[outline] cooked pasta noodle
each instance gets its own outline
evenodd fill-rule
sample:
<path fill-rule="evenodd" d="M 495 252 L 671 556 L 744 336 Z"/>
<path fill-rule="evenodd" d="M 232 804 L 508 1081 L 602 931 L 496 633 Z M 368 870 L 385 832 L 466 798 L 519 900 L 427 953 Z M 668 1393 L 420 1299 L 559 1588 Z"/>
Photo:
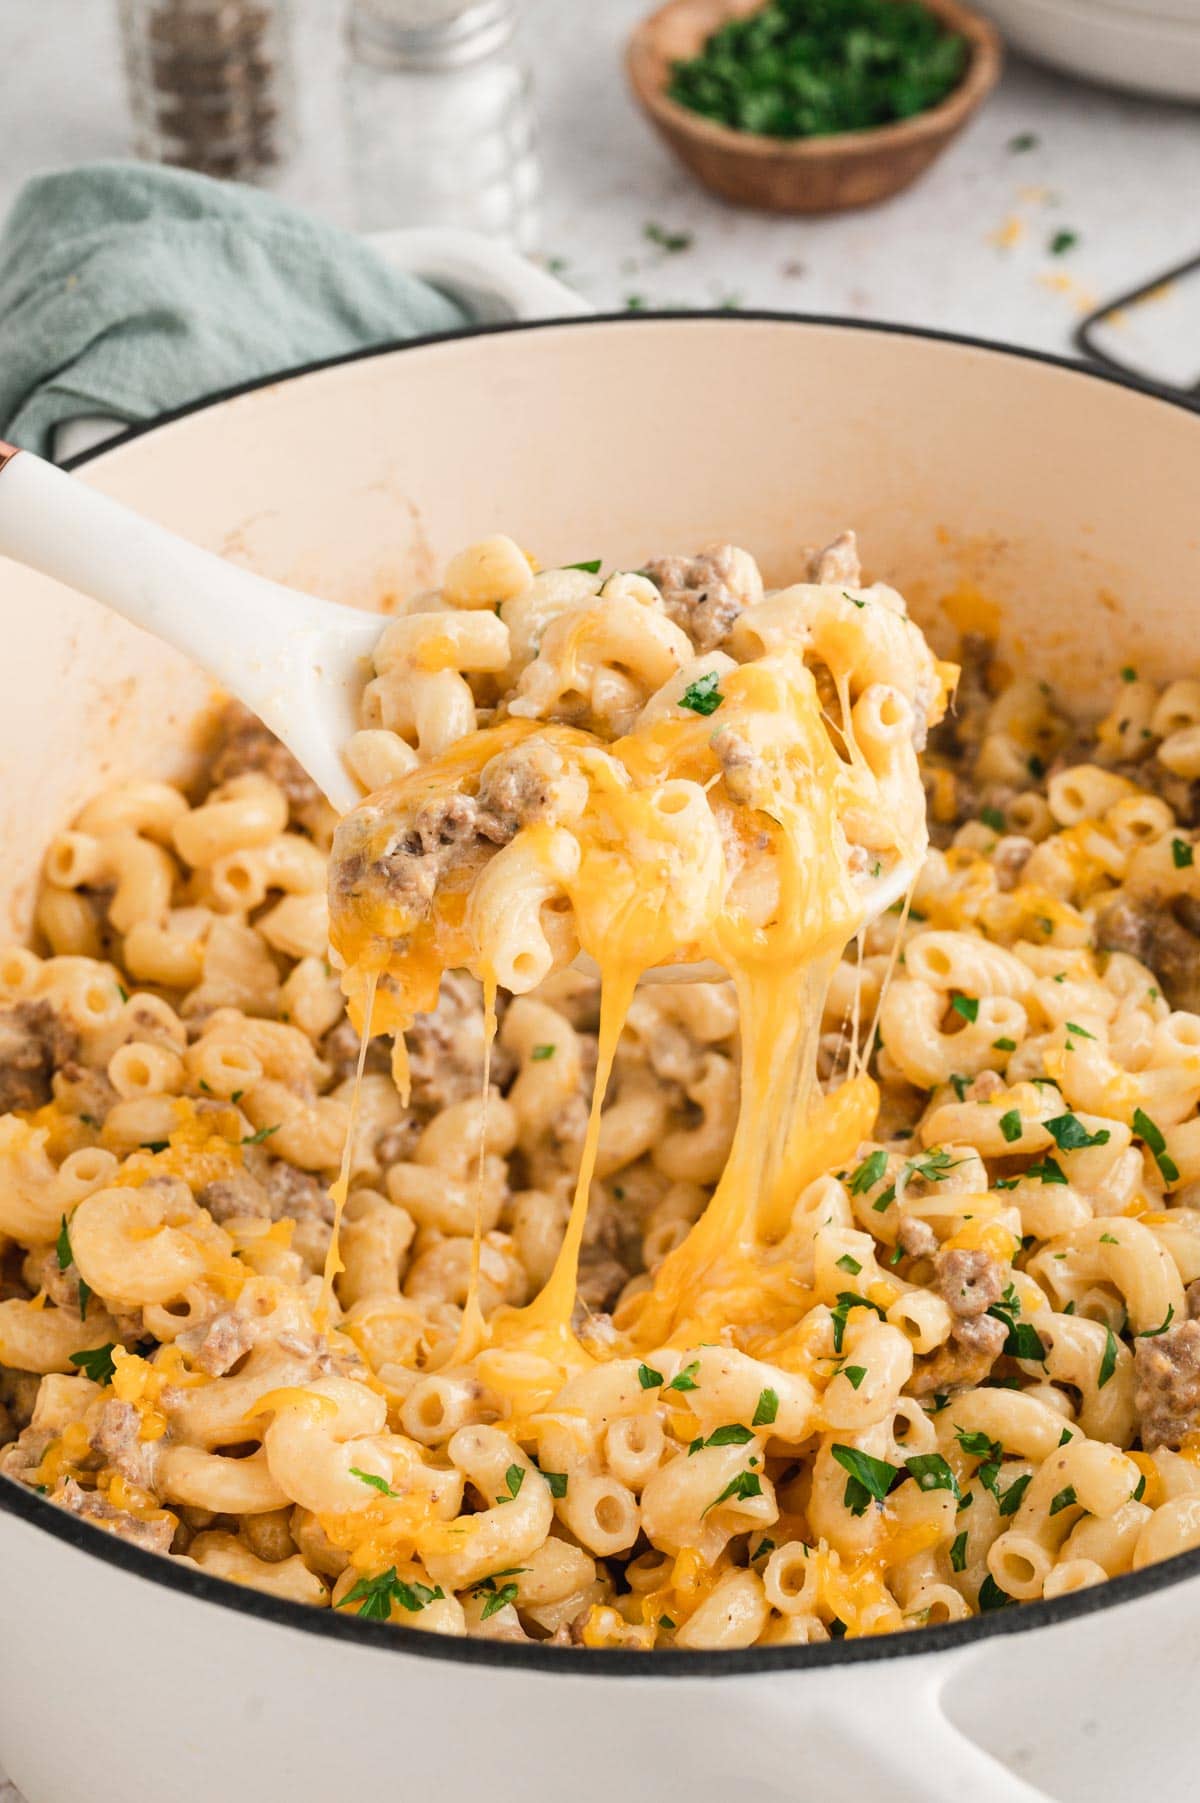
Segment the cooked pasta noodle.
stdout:
<path fill-rule="evenodd" d="M 864 582 L 845 534 L 792 587 L 767 595 L 752 557 L 727 545 L 626 573 L 536 569 L 510 538 L 470 547 L 385 630 L 347 761 L 371 794 L 338 828 L 282 748 L 235 710 L 197 795 L 143 779 L 104 793 L 49 844 L 37 914 L 40 946 L 0 954 L 0 1470 L 106 1531 L 275 1596 L 438 1632 L 645 1650 L 807 1643 L 940 1622 L 1085 1587 L 1200 1544 L 1200 895 L 1194 862 L 1200 683 L 1121 676 L 1108 714 L 1082 725 L 1035 681 L 1004 682 L 985 644 L 967 641 L 957 710 L 936 726 L 954 673 L 933 659 L 894 590 Z M 889 879 L 926 848 L 917 755 L 921 749 L 933 842 L 907 901 L 871 918 Z M 652 967 L 704 963 L 698 981 L 636 984 Z M 331 914 L 320 890 L 332 843 Z"/>

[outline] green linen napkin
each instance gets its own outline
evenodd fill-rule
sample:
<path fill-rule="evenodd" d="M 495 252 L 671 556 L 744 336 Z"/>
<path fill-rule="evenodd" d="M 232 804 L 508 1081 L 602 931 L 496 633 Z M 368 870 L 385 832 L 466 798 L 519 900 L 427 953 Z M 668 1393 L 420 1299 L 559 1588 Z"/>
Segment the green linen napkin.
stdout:
<path fill-rule="evenodd" d="M 0 436 L 48 456 L 56 428 L 69 420 L 102 414 L 128 423 L 145 422 L 206 394 L 369 345 L 462 326 L 467 318 L 460 305 L 419 279 L 394 271 L 363 240 L 309 217 L 264 192 L 180 171 L 133 163 L 101 163 L 36 177 L 22 188 L 0 236 Z"/>

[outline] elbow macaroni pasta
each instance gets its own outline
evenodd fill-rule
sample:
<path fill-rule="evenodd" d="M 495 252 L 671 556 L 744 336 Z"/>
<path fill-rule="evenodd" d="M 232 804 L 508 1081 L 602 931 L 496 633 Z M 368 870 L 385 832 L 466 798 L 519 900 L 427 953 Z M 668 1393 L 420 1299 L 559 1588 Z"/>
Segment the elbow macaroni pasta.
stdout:
<path fill-rule="evenodd" d="M 1110 714 L 1082 730 L 1035 681 L 1000 682 L 972 642 L 957 715 L 933 733 L 923 767 L 934 839 L 909 900 L 869 922 L 871 887 L 924 838 L 916 756 L 948 685 L 892 589 L 860 582 L 850 539 L 814 557 L 805 581 L 766 595 L 752 558 L 725 546 L 625 573 L 537 569 L 509 537 L 470 546 L 383 631 L 347 761 L 371 796 L 337 831 L 327 912 L 328 825 L 267 735 L 230 728 L 200 800 L 150 780 L 106 791 L 48 845 L 37 948 L 0 955 L 0 1471 L 123 1538 L 272 1595 L 431 1631 L 647 1650 L 808 1643 L 940 1622 L 1092 1585 L 1200 1544 L 1200 883 L 1195 864 L 1200 682 L 1154 685 L 1126 670 Z M 737 978 L 632 988 L 638 967 L 710 958 Z M 783 1006 L 815 1023 L 768 1076 L 761 1046 L 787 1047 Z M 821 838 L 788 860 L 822 806 Z"/>

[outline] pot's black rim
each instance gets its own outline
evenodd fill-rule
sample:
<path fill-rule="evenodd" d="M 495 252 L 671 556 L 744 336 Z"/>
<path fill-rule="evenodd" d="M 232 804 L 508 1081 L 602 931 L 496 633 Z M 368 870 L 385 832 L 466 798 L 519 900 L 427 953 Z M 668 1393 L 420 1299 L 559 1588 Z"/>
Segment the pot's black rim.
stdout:
<path fill-rule="evenodd" d="M 964 1648 L 986 1640 L 1066 1623 L 1132 1602 L 1200 1574 L 1200 1549 L 1062 1598 L 1020 1605 L 955 1623 L 897 1634 L 800 1647 L 763 1647 L 717 1652 L 662 1651 L 645 1658 L 615 1649 L 558 1648 L 437 1635 L 317 1609 L 250 1590 L 125 1543 L 61 1509 L 22 1484 L 1 1479 L 0 1511 L 123 1572 L 180 1594 L 309 1635 L 406 1655 L 509 1670 L 612 1677 L 730 1677 L 868 1663 Z M 318 361 L 238 385 L 183 406 L 151 422 L 133 425 L 99 446 L 66 461 L 72 470 L 155 429 L 219 403 L 338 365 L 490 335 L 617 324 L 643 329 L 664 323 L 721 321 L 733 326 L 746 321 L 824 327 L 945 343 L 1056 368 L 1086 380 L 1104 382 L 1187 412 L 1200 412 L 1199 404 L 1169 389 L 1050 353 L 1003 345 L 967 335 L 895 324 L 761 310 L 622 313 L 503 323 L 384 344 Z"/>
<path fill-rule="evenodd" d="M 0 1476 L 0 1513 L 5 1512 L 91 1557 L 178 1594 L 314 1636 L 390 1652 L 462 1664 L 578 1676 L 585 1673 L 607 1677 L 725 1677 L 860 1664 L 961 1649 L 987 1640 L 1074 1621 L 1134 1601 L 1200 1574 L 1200 1548 L 1059 1599 L 1021 1604 L 947 1625 L 800 1647 L 766 1647 L 706 1652 L 669 1649 L 642 1656 L 625 1650 L 568 1648 L 457 1637 L 372 1621 L 277 1598 L 206 1574 L 198 1569 L 123 1542 L 10 1479 Z"/>
<path fill-rule="evenodd" d="M 640 328 L 667 323 L 721 322 L 729 326 L 747 322 L 826 328 L 949 344 L 1050 367 L 1127 390 L 1187 412 L 1200 412 L 1200 397 L 1120 371 L 1051 352 L 1010 345 L 967 334 L 884 321 L 858 320 L 844 316 L 757 309 L 665 309 L 588 314 L 490 323 L 382 343 L 298 365 L 267 376 L 254 378 L 186 403 L 149 421 L 134 423 L 97 446 L 64 460 L 63 467 L 71 471 L 152 431 L 229 400 L 328 369 L 390 355 L 484 337 L 614 324 Z"/>

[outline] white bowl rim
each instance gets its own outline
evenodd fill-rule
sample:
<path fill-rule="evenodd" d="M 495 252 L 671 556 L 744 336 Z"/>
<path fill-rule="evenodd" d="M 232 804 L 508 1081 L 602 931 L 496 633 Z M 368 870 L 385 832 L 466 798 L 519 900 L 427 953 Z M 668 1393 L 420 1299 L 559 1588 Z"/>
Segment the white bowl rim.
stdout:
<path fill-rule="evenodd" d="M 952 1651 L 987 1640 L 1051 1627 L 1125 1605 L 1200 1574 L 1200 1548 L 1056 1599 L 1022 1603 L 950 1624 L 812 1645 L 701 1651 L 668 1649 L 643 1657 L 627 1650 L 571 1648 L 443 1635 L 361 1618 L 267 1595 L 129 1544 L 62 1509 L 17 1481 L 0 1476 L 0 1511 L 124 1573 L 185 1596 L 299 1632 L 392 1653 L 462 1664 L 575 1676 L 659 1678 L 748 1676 L 755 1673 L 827 1668 Z M 1057 355 L 933 328 L 762 309 L 712 310 L 677 309 L 504 322 L 377 345 L 255 379 L 186 404 L 153 421 L 136 425 L 67 461 L 74 469 L 137 437 L 190 414 L 252 392 L 338 365 L 500 333 L 591 328 L 619 323 L 632 329 L 699 321 L 750 322 L 837 329 L 944 343 L 1054 367 L 1073 377 L 1104 382 L 1199 417 L 1200 403 L 1169 388 Z"/>

